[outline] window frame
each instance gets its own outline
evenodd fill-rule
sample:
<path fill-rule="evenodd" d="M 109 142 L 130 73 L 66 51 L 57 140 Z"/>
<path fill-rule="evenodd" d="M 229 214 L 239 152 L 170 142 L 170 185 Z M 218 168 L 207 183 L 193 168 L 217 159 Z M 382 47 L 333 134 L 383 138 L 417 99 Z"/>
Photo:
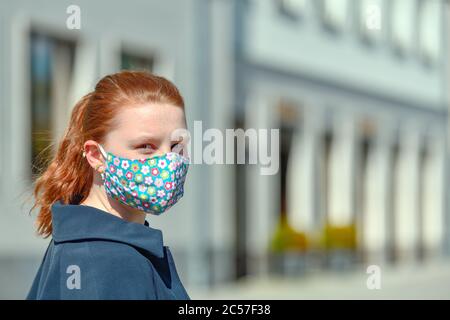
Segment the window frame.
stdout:
<path fill-rule="evenodd" d="M 117 39 L 112 39 L 111 43 L 114 48 L 112 52 L 114 52 L 115 60 L 114 62 L 116 70 L 122 70 L 121 62 L 123 52 L 129 54 L 144 58 L 148 57 L 153 60 L 153 63 L 151 73 L 162 76 L 173 82 L 175 75 L 175 57 L 172 57 L 172 54 L 168 52 L 164 52 L 164 50 L 156 45 L 149 45 L 140 43 L 137 41 L 133 41 L 116 38 Z"/>
<path fill-rule="evenodd" d="M 386 7 L 386 0 L 362 0 L 369 2 L 378 2 L 380 11 L 380 29 L 372 31 L 366 27 L 365 23 L 363 3 L 359 0 L 354 2 L 355 6 L 354 5 L 355 23 L 356 27 L 358 36 L 365 44 L 370 45 L 375 45 L 382 42 L 384 40 L 387 28 L 387 22 L 385 17 Z"/>
<path fill-rule="evenodd" d="M 418 0 L 407 0 L 412 2 L 409 3 L 413 3 L 410 12 L 411 15 L 410 20 L 410 28 L 406 28 L 410 31 L 410 38 L 406 44 L 400 42 L 403 40 L 396 39 L 395 33 L 399 31 L 394 28 L 396 28 L 396 24 L 395 20 L 398 13 L 396 13 L 395 2 L 404 1 L 406 0 L 394 0 L 394 1 L 387 1 L 389 16 L 388 15 L 389 23 L 389 40 L 390 46 L 395 54 L 400 57 L 405 57 L 409 55 L 414 53 L 416 45 L 417 27 L 417 8 Z"/>
<path fill-rule="evenodd" d="M 293 21 L 296 21 L 304 19 L 306 15 L 306 12 L 308 8 L 308 0 L 295 0 L 298 1 L 302 1 L 304 2 L 303 7 L 299 9 L 300 8 L 293 9 L 292 7 L 290 8 L 286 5 L 286 1 L 293 1 L 291 0 L 273 0 L 277 3 L 275 3 L 277 10 L 283 17 Z"/>
<path fill-rule="evenodd" d="M 14 70 L 11 77 L 10 104 L 10 111 L 9 117 L 12 129 L 8 134 L 15 137 L 15 143 L 16 147 L 12 146 L 10 154 L 10 159 L 22 159 L 13 163 L 12 174 L 23 176 L 22 183 L 27 183 L 33 180 L 32 167 L 32 141 L 31 116 L 32 116 L 30 91 L 31 87 L 30 79 L 31 73 L 30 37 L 32 32 L 36 32 L 48 35 L 55 38 L 74 42 L 75 46 L 75 56 L 78 51 L 80 40 L 79 33 L 69 29 L 61 28 L 57 25 L 39 17 L 27 14 L 19 13 L 11 18 L 10 43 L 10 52 L 11 56 L 10 65 L 10 70 Z"/>
<path fill-rule="evenodd" d="M 353 1 L 349 0 L 340 0 L 345 2 L 345 16 L 342 22 L 336 21 L 332 21 L 326 12 L 326 1 L 337 1 L 335 0 L 321 0 L 317 2 L 317 8 L 319 12 L 320 22 L 324 29 L 330 32 L 335 34 L 342 33 L 349 29 L 350 21 L 352 18 Z"/>
<path fill-rule="evenodd" d="M 417 41 L 416 46 L 417 54 L 422 63 L 427 66 L 431 66 L 437 64 L 442 57 L 444 44 L 440 41 L 443 37 L 442 33 L 443 31 L 444 18 L 444 14 L 443 10 L 447 9 L 442 5 L 442 1 L 438 0 L 418 0 L 417 9 Z M 438 8 L 438 20 L 437 24 L 438 28 L 437 35 L 438 40 L 437 56 L 431 56 L 426 52 L 424 52 L 423 43 L 422 44 L 423 39 L 422 32 L 425 31 L 421 28 L 425 28 L 422 24 L 424 23 L 423 19 L 425 18 L 424 13 L 422 6 L 430 3 L 431 1 L 435 1 Z"/>

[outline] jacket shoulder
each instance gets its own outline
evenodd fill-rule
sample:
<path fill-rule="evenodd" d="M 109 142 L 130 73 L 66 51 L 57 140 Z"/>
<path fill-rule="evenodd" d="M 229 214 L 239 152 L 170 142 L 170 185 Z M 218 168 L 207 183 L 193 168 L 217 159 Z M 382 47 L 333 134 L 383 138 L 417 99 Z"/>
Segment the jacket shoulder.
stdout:
<path fill-rule="evenodd" d="M 63 299 L 79 298 L 84 299 L 156 299 L 156 293 L 153 277 L 153 270 L 149 261 L 132 246 L 118 242 L 100 240 L 90 241 L 64 244 L 64 249 L 61 258 L 61 262 L 66 270 L 65 288 L 61 289 L 65 296 Z M 79 255 L 77 253 L 83 252 L 83 254 Z"/>

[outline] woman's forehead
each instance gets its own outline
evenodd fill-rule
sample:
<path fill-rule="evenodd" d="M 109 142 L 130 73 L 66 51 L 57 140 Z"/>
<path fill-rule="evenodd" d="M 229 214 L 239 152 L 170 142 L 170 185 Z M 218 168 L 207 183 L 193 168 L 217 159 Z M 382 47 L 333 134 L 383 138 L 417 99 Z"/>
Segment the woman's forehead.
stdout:
<path fill-rule="evenodd" d="M 175 130 L 181 128 L 185 128 L 185 118 L 183 108 L 168 104 L 146 104 L 144 105 L 132 106 L 127 108 L 123 108 L 116 116 L 115 120 L 116 124 L 115 129 L 123 134 L 125 134 L 130 137 L 143 136 L 159 138 L 158 137 L 170 135 Z"/>

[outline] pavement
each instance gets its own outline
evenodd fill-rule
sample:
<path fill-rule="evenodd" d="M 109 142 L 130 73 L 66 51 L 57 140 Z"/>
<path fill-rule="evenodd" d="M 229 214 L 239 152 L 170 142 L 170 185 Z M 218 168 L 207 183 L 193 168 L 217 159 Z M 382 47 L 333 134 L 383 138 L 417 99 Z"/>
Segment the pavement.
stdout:
<path fill-rule="evenodd" d="M 188 290 L 192 299 L 239 299 L 302 299 L 336 299 L 340 300 L 351 299 L 450 299 L 450 261 L 445 260 L 436 262 L 417 265 L 401 265 L 370 269 L 365 266 L 358 267 L 351 270 L 341 271 L 318 271 L 295 277 L 248 277 L 236 283 L 221 286 L 211 290 L 192 289 Z"/>

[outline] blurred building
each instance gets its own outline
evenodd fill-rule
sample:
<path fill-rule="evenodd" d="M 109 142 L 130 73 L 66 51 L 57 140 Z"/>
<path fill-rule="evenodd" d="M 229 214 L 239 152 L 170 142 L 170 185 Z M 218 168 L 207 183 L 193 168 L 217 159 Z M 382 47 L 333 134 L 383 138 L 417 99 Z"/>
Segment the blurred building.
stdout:
<path fill-rule="evenodd" d="M 281 128 L 280 158 L 281 166 L 280 174 L 273 177 L 262 176 L 249 167 L 243 175 L 237 175 L 238 184 L 246 185 L 242 195 L 238 195 L 239 207 L 244 209 L 237 219 L 238 225 L 246 225 L 238 238 L 245 239 L 238 248 L 245 254 L 241 274 L 270 272 L 272 263 L 284 273 L 315 266 L 335 268 L 358 263 L 383 265 L 391 263 L 418 263 L 444 255 L 449 245 L 447 109 L 448 105 L 448 50 L 447 1 L 325 0 L 321 1 L 281 0 L 237 2 L 235 29 L 235 102 L 237 119 L 242 119 L 245 127 Z M 281 264 L 277 262 L 278 252 L 283 252 Z"/>
<path fill-rule="evenodd" d="M 148 218 L 150 225 L 163 230 L 165 243 L 170 245 L 182 279 L 188 289 L 214 286 L 250 275 L 287 274 L 306 270 L 356 264 L 413 263 L 446 256 L 449 243 L 447 111 L 448 97 L 447 2 L 442 0 L 266 0 L 252 0 L 86 1 L 78 1 L 82 28 L 73 30 L 65 24 L 74 11 L 71 1 L 0 1 L 0 198 L 0 298 L 19 298 L 25 295 L 48 242 L 35 237 L 32 218 L 28 216 L 30 187 L 38 168 L 37 156 L 54 152 L 51 142 L 57 141 L 65 128 L 71 108 L 103 75 L 123 69 L 145 69 L 172 79 L 185 97 L 189 130 L 193 130 L 193 122 L 201 119 L 203 128 L 280 128 L 280 171 L 274 176 L 261 175 L 259 165 L 191 165 L 184 197 L 166 216 Z"/>

